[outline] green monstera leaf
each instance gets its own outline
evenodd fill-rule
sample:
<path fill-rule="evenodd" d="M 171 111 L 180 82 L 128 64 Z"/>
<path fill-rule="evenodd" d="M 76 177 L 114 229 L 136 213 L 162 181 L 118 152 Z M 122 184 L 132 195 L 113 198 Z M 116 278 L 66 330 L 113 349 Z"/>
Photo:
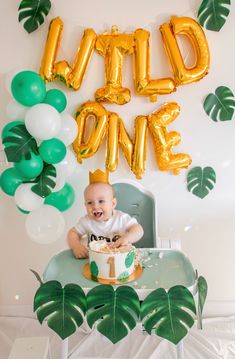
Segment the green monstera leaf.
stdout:
<path fill-rule="evenodd" d="M 50 10 L 51 6 L 51 1 L 49 0 L 22 0 L 20 4 L 18 9 L 19 13 L 18 19 L 20 23 L 23 19 L 27 19 L 24 23 L 24 27 L 27 32 L 30 33 L 34 31 L 41 25 L 44 23 L 44 19 L 48 14 Z"/>
<path fill-rule="evenodd" d="M 39 154 L 37 144 L 35 139 L 29 133 L 24 125 L 20 124 L 13 127 L 9 130 L 9 135 L 6 136 L 2 141 L 5 147 L 4 150 L 6 154 L 8 162 L 19 162 L 23 159 L 30 160 L 31 158 L 31 152 L 32 152 L 37 155 Z"/>
<path fill-rule="evenodd" d="M 209 194 L 209 191 L 213 189 L 214 185 L 216 182 L 216 174 L 213 168 L 209 167 L 202 168 L 200 167 L 195 167 L 188 173 L 187 180 L 187 186 L 188 190 L 198 197 L 202 199 Z"/>
<path fill-rule="evenodd" d="M 86 311 L 86 297 L 81 287 L 74 284 L 68 284 L 64 287 L 57 281 L 50 281 L 41 285 L 37 291 L 34 298 L 34 310 L 40 323 L 47 318 L 47 325 L 53 330 L 63 339 L 68 337 L 75 332 L 78 327 L 83 323 L 83 318 Z"/>
<path fill-rule="evenodd" d="M 128 330 L 132 330 L 136 326 L 136 322 L 139 316 L 140 308 L 138 296 L 132 287 L 126 286 L 120 286 L 115 291 L 111 285 L 100 285 L 90 290 L 87 296 L 87 321 L 90 327 L 92 327 L 94 323 L 97 323 L 97 330 L 106 337 L 113 343 L 117 343 L 128 334 Z"/>
<path fill-rule="evenodd" d="M 135 255 L 134 251 L 132 251 L 128 253 L 125 260 L 125 264 L 126 268 L 129 268 L 132 264 L 134 260 Z"/>
<path fill-rule="evenodd" d="M 198 318 L 198 328 L 201 329 L 202 329 L 202 314 L 204 305 L 206 300 L 208 289 L 207 283 L 206 279 L 202 276 L 200 276 L 197 281 L 198 300 L 198 306 L 197 310 Z"/>
<path fill-rule="evenodd" d="M 125 282 L 126 282 L 129 276 L 129 273 L 126 271 L 125 271 L 120 274 L 119 275 L 117 279 L 120 281 Z"/>
<path fill-rule="evenodd" d="M 141 306 L 141 318 L 142 318 L 144 327 L 149 335 L 153 329 L 157 335 L 168 340 L 176 345 L 187 333 L 187 328 L 191 328 L 194 322 L 193 318 L 190 314 L 190 312 L 196 314 L 195 302 L 193 296 L 186 287 L 179 285 L 173 287 L 167 292 L 162 288 L 157 289 L 148 295 Z"/>
<path fill-rule="evenodd" d="M 227 87 L 223 86 L 219 86 L 215 91 L 215 94 L 212 93 L 207 96 L 204 102 L 203 106 L 205 111 L 210 118 L 214 121 L 228 121 L 232 119 L 234 113 L 235 103 L 233 92 Z"/>
<path fill-rule="evenodd" d="M 230 11 L 228 7 L 231 3 L 230 0 L 203 0 L 199 9 L 198 14 L 199 24 L 209 30 L 216 31 L 220 31 L 221 27 L 222 28 L 226 21 L 227 16 L 228 16 Z"/>
<path fill-rule="evenodd" d="M 90 266 L 91 275 L 94 277 L 97 277 L 99 272 L 99 269 L 96 262 L 95 261 L 91 261 Z"/>
<path fill-rule="evenodd" d="M 31 190 L 35 193 L 41 197 L 45 198 L 46 197 L 51 193 L 53 188 L 55 187 L 56 183 L 53 179 L 55 179 L 56 175 L 56 170 L 54 166 L 50 164 L 49 165 L 45 165 L 43 170 L 40 175 L 36 178 L 36 181 L 37 183 L 31 187 Z"/>

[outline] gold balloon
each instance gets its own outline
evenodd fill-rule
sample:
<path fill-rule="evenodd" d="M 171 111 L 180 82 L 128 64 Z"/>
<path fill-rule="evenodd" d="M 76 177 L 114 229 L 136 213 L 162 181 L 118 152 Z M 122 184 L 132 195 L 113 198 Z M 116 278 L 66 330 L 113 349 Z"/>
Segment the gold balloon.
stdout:
<path fill-rule="evenodd" d="M 146 116 L 138 116 L 135 121 L 135 131 L 134 140 L 132 141 L 129 136 L 121 119 L 120 118 L 119 137 L 119 143 L 122 150 L 127 161 L 129 166 L 135 175 L 137 179 L 141 179 L 145 170 L 146 160 L 146 155 L 147 133 L 147 129 L 148 121 Z"/>
<path fill-rule="evenodd" d="M 54 77 L 51 79 L 56 79 L 61 81 L 62 82 L 67 86 L 69 86 L 69 77 L 72 71 L 72 69 L 68 63 L 64 60 L 59 62 L 58 62 L 54 64 Z"/>
<path fill-rule="evenodd" d="M 149 38 L 150 34 L 148 31 L 141 29 L 137 29 L 134 34 L 135 43 L 134 64 L 134 70 L 135 88 L 138 95 L 146 96 L 150 96 L 150 101 L 155 101 L 157 95 L 161 95 L 168 94 L 175 91 L 175 84 L 173 79 L 169 78 L 165 78 L 153 80 L 150 79 L 150 59 Z"/>
<path fill-rule="evenodd" d="M 146 116 L 138 116 L 135 121 L 135 140 L 133 157 L 132 166 L 131 168 L 137 179 L 141 179 L 145 171 L 146 161 L 146 151 L 147 137 L 148 121 Z"/>
<path fill-rule="evenodd" d="M 164 45 L 171 64 L 175 79 L 177 85 L 184 85 L 192 83 L 201 79 L 207 74 L 209 69 L 210 57 L 208 45 L 206 38 L 202 29 L 198 23 L 194 20 L 188 17 L 180 17 L 172 16 L 170 24 L 164 23 L 166 24 L 161 25 L 160 29 L 162 36 Z M 184 63 L 176 38 L 176 35 L 186 35 L 192 43 L 194 49 L 195 57 L 195 64 L 191 68 L 187 68 Z"/>
<path fill-rule="evenodd" d="M 83 158 L 87 158 L 93 156 L 97 151 L 101 143 L 106 131 L 106 127 L 108 119 L 108 112 L 101 105 L 96 102 L 92 102 L 88 101 L 79 107 L 76 114 L 76 120 L 78 127 L 78 133 L 77 137 L 73 143 L 73 148 L 77 155 L 77 159 L 81 164 Z M 91 119 L 93 122 L 93 126 L 92 126 L 90 135 L 87 141 L 85 139 L 87 121 Z M 92 120 L 94 116 L 94 121 Z"/>
<path fill-rule="evenodd" d="M 192 161 L 190 156 L 186 154 L 180 153 L 172 153 L 172 147 L 177 145 L 181 142 L 181 137 L 179 133 L 175 131 L 169 132 L 167 128 L 167 125 L 174 121 L 178 116 L 180 112 L 180 108 L 177 103 L 171 102 L 173 103 L 166 103 L 162 108 L 151 115 L 148 116 L 148 121 L 149 129 L 152 134 L 154 142 L 157 162 L 159 167 L 160 171 L 172 170 L 173 174 L 179 174 L 181 168 L 188 168 Z"/>
<path fill-rule="evenodd" d="M 122 87 L 122 73 L 123 59 L 124 55 L 127 55 L 133 53 L 133 49 L 134 43 L 133 34 L 119 33 L 117 27 L 113 26 L 111 32 L 111 34 L 105 33 L 97 37 L 96 45 L 96 49 L 105 59 L 105 63 L 106 85 L 95 92 L 95 97 L 98 102 L 115 103 L 120 105 L 125 104 L 129 102 L 131 97 L 129 89 Z"/>
<path fill-rule="evenodd" d="M 106 155 L 106 167 L 107 171 L 113 172 L 117 169 L 118 161 L 118 149 L 120 120 L 119 116 L 115 113 L 109 112 L 108 118 L 109 117 L 108 123 L 107 134 Z"/>
<path fill-rule="evenodd" d="M 40 74 L 45 81 L 51 81 L 55 79 L 59 79 L 67 85 L 77 91 L 80 87 L 93 49 L 94 49 L 96 37 L 96 33 L 91 29 L 86 29 L 82 38 L 79 51 L 77 52 L 74 63 L 72 67 L 64 60 L 56 63 L 57 54 L 60 44 L 63 28 L 63 23 L 59 17 L 52 20 L 50 24 L 46 43 L 43 56 L 40 70 Z"/>
<path fill-rule="evenodd" d="M 134 147 L 134 145 L 131 139 L 130 138 L 129 134 L 128 134 L 122 121 L 120 121 L 119 134 L 119 143 L 125 157 L 130 168 L 131 168 L 132 164 L 132 158 Z"/>
<path fill-rule="evenodd" d="M 83 37 L 81 43 L 80 48 L 76 56 L 75 62 L 74 62 L 72 71 L 69 77 L 69 85 L 75 90 L 79 89 L 81 85 L 87 66 L 91 56 L 91 54 L 95 46 L 96 36 L 96 34 L 93 29 L 85 29 Z"/>
<path fill-rule="evenodd" d="M 78 161 L 82 164 L 82 159 L 93 156 L 98 150 L 105 135 L 106 135 L 106 169 L 109 171 L 116 171 L 118 164 L 119 144 L 129 165 L 138 180 L 141 178 L 145 171 L 146 159 L 146 151 L 148 127 L 153 137 L 157 161 L 160 171 L 172 170 L 174 174 L 178 174 L 182 168 L 186 168 L 191 164 L 191 159 L 189 155 L 181 153 L 172 153 L 172 147 L 177 145 L 181 142 L 181 137 L 179 133 L 174 131 L 169 132 L 167 126 L 177 118 L 180 112 L 180 109 L 177 103 L 167 103 L 159 110 L 148 116 L 138 116 L 135 120 L 135 133 L 133 141 L 128 134 L 121 118 L 115 113 L 108 112 L 100 103 L 87 101 L 77 109 L 76 120 L 78 127 L 78 134 L 73 144 L 74 151 L 76 152 Z"/>
<path fill-rule="evenodd" d="M 62 20 L 58 17 L 57 17 L 50 22 L 48 34 L 44 50 L 44 53 L 42 59 L 40 71 L 40 75 L 44 81 L 50 81 L 54 79 L 54 65 L 57 55 L 60 44 L 63 28 L 63 24 Z"/>

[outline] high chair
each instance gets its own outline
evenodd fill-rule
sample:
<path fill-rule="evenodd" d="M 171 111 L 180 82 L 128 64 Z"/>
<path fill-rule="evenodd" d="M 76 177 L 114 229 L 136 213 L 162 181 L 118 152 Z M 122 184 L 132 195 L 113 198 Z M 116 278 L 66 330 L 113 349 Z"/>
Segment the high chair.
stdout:
<path fill-rule="evenodd" d="M 143 248 L 155 248 L 157 267 L 151 269 L 151 273 L 146 269 L 139 280 L 141 287 L 133 287 L 142 301 L 148 294 L 159 286 L 168 289 L 173 286 L 181 284 L 193 292 L 196 290 L 196 279 L 195 272 L 191 263 L 185 255 L 181 251 L 173 249 L 173 246 L 168 244 L 167 248 L 162 248 L 158 235 L 157 226 L 157 221 L 156 200 L 152 194 L 136 181 L 127 180 L 123 180 L 113 183 L 114 190 L 117 200 L 117 209 L 127 213 L 136 218 L 138 222 L 142 225 L 144 232 L 143 238 L 135 244 L 136 247 Z M 66 250 L 59 253 L 52 258 L 46 268 L 43 275 L 44 281 L 54 280 L 58 280 L 63 286 L 69 283 L 79 284 L 86 293 L 98 283 L 89 281 L 83 277 L 82 272 L 84 264 L 87 260 L 78 260 L 74 258 L 71 250 Z M 177 345 L 177 359 L 183 359 L 183 344 L 182 341 Z M 63 354 L 60 358 L 67 359 L 68 349 L 68 340 L 63 340 Z M 159 285 L 155 284 L 159 279 Z M 133 286 L 131 282 L 127 284 Z M 147 289 L 142 289 L 142 287 L 147 287 Z M 154 281 L 151 281 L 153 276 Z"/>

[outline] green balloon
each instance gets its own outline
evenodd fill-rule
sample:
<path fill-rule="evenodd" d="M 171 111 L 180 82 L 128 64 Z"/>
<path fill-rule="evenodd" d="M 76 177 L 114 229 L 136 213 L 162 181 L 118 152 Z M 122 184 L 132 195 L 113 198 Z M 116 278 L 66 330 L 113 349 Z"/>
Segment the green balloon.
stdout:
<path fill-rule="evenodd" d="M 15 169 L 24 177 L 27 179 L 32 179 L 36 177 L 42 172 L 43 168 L 43 162 L 42 158 L 38 155 L 35 155 L 35 154 L 31 152 L 31 158 L 30 160 L 26 160 L 24 159 L 19 162 L 15 162 L 14 165 Z"/>
<path fill-rule="evenodd" d="M 45 140 L 41 143 L 39 147 L 39 151 L 40 155 L 45 162 L 49 164 L 56 164 L 62 161 L 64 158 L 66 154 L 66 147 L 64 143 L 60 140 L 56 138 L 51 138 L 53 139 Z"/>
<path fill-rule="evenodd" d="M 55 207 L 61 211 L 61 212 L 65 211 L 70 208 L 73 204 L 75 199 L 75 193 L 73 187 L 69 184 L 67 182 L 61 190 L 57 192 L 53 192 L 45 198 L 45 199 L 44 203 Z"/>
<path fill-rule="evenodd" d="M 1 137 L 3 139 L 7 137 L 8 136 L 12 136 L 12 133 L 10 133 L 10 130 L 14 127 L 18 125 L 23 125 L 21 124 L 25 125 L 26 124 L 22 121 L 12 121 L 8 123 L 4 126 L 2 130 Z"/>
<path fill-rule="evenodd" d="M 36 104 L 41 103 L 44 99 L 46 95 L 46 87 L 42 79 L 36 72 L 30 71 L 22 71 L 16 75 L 13 79 L 11 84 L 11 88 L 12 94 L 16 101 L 20 103 L 25 106 L 32 106 Z"/>
<path fill-rule="evenodd" d="M 31 212 L 29 211 L 21 209 L 19 206 L 16 206 L 20 212 L 25 213 L 23 214 L 27 214 Z"/>
<path fill-rule="evenodd" d="M 1 187 L 4 193 L 8 194 L 6 195 L 14 196 L 16 190 L 19 185 L 22 184 L 22 183 L 24 179 L 18 171 L 13 167 L 11 168 L 9 168 L 4 171 L 1 176 Z"/>
<path fill-rule="evenodd" d="M 67 101 L 66 97 L 62 91 L 56 89 L 52 89 L 47 91 L 46 96 L 43 102 L 52 106 L 59 112 L 62 113 L 60 112 L 64 111 L 67 105 Z"/>

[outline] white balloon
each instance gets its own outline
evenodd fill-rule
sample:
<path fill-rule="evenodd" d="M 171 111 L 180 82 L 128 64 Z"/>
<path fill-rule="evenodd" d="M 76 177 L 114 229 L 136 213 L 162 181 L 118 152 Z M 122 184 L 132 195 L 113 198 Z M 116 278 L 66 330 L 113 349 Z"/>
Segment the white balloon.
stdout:
<path fill-rule="evenodd" d="M 26 222 L 26 231 L 29 237 L 34 241 L 40 244 L 46 244 L 51 243 L 59 239 L 63 233 L 65 228 L 65 222 L 64 217 L 60 211 L 56 208 L 52 206 L 48 205 L 44 205 L 36 210 L 31 212 L 27 215 Z"/>
<path fill-rule="evenodd" d="M 73 143 L 73 142 L 77 136 L 78 131 L 78 127 L 76 122 L 74 118 L 70 115 L 67 113 L 61 113 L 61 127 L 56 137 L 58 138 L 67 146 Z"/>
<path fill-rule="evenodd" d="M 33 106 L 27 111 L 25 119 L 25 124 L 28 131 L 31 135 L 37 138 L 42 140 L 46 140 L 56 136 L 60 129 L 61 125 L 61 118 L 59 112 L 53 107 L 47 104 L 40 103 Z"/>
<path fill-rule="evenodd" d="M 11 121 L 24 121 L 26 114 L 27 110 L 28 112 L 29 107 L 24 106 L 12 99 L 7 105 L 6 110 L 7 118 Z"/>
<path fill-rule="evenodd" d="M 66 155 L 65 157 L 62 161 L 57 164 L 54 164 L 55 167 L 58 174 L 58 176 L 63 176 L 68 177 L 73 174 L 73 173 L 78 165 L 77 160 L 75 156 L 72 151 L 68 148 L 67 149 Z"/>
<path fill-rule="evenodd" d="M 66 179 L 64 174 L 60 171 L 57 171 L 55 180 L 56 182 L 56 184 L 52 191 L 52 192 L 56 192 L 60 190 L 64 187 Z"/>
<path fill-rule="evenodd" d="M 43 205 L 44 199 L 36 194 L 37 193 L 32 192 L 31 187 L 32 187 L 32 183 L 24 183 L 26 184 L 22 184 L 16 189 L 14 198 L 17 206 L 26 211 L 31 211 L 35 210 L 39 208 Z"/>

